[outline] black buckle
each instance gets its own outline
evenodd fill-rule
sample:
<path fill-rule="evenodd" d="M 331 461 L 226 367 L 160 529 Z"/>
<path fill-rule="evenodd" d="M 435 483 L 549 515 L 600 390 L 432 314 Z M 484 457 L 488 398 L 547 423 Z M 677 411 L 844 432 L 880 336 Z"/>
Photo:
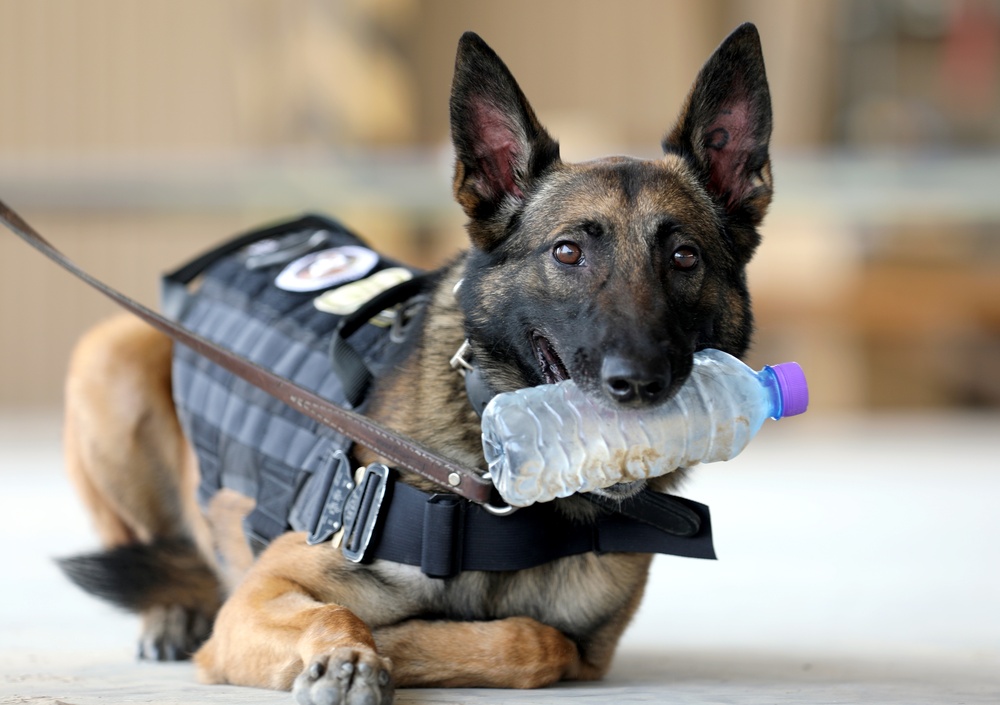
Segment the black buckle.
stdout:
<path fill-rule="evenodd" d="M 358 563 L 363 561 L 374 533 L 389 481 L 390 469 L 382 463 L 373 463 L 365 468 L 357 487 L 349 496 L 344 506 L 343 517 L 344 534 L 341 547 L 344 557 L 353 562 Z"/>
<path fill-rule="evenodd" d="M 324 543 L 342 528 L 344 508 L 351 493 L 355 487 L 352 466 L 346 453 L 340 449 L 336 449 L 324 460 L 317 473 L 321 485 L 313 491 L 322 495 L 322 503 L 317 505 L 308 521 L 307 526 L 313 526 L 307 539 L 309 546 Z"/>

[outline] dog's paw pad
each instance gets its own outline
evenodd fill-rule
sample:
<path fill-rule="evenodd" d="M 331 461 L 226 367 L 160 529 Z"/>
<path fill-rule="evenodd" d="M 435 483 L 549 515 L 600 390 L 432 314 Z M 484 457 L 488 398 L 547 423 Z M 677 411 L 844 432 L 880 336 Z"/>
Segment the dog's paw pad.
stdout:
<path fill-rule="evenodd" d="M 298 705 L 389 705 L 393 698 L 393 689 L 389 662 L 371 651 L 351 648 L 340 648 L 327 655 L 319 656 L 306 666 L 294 682 L 293 695 Z"/>

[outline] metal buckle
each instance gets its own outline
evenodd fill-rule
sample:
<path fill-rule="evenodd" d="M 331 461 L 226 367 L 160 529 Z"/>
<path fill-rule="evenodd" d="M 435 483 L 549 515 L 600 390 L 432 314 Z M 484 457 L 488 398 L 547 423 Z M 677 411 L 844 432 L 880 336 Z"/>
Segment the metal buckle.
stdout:
<path fill-rule="evenodd" d="M 467 338 L 452 357 L 449 362 L 452 369 L 458 372 L 464 377 L 468 371 L 474 370 L 472 366 L 468 361 L 467 357 L 471 351 L 471 344 Z"/>
<path fill-rule="evenodd" d="M 323 501 L 311 523 L 313 527 L 307 539 L 309 545 L 321 544 L 341 533 L 344 507 L 350 494 L 355 488 L 352 466 L 348 457 L 342 449 L 336 449 L 326 457 L 317 471 L 324 484 L 316 490 L 323 494 Z"/>
<path fill-rule="evenodd" d="M 416 319 L 422 308 L 426 306 L 429 300 L 428 296 L 420 294 L 397 306 L 390 326 L 389 335 L 390 339 L 393 343 L 400 344 L 404 343 L 411 330 L 411 325 Z"/>
<path fill-rule="evenodd" d="M 388 467 L 380 463 L 374 463 L 366 467 L 356 487 L 345 503 L 343 514 L 343 538 L 341 548 L 343 555 L 352 562 L 359 563 L 363 561 L 374 533 L 388 484 L 390 472 Z"/>

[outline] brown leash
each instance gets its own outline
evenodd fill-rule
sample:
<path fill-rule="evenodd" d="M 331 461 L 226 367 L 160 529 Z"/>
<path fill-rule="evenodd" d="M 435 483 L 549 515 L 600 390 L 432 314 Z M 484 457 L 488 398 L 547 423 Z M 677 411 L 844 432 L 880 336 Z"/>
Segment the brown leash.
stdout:
<path fill-rule="evenodd" d="M 155 312 L 89 275 L 55 248 L 15 212 L 0 200 L 0 220 L 9 229 L 50 259 L 152 326 L 229 371 L 306 415 L 380 454 L 397 467 L 416 473 L 471 501 L 488 505 L 495 496 L 491 481 L 472 470 L 432 451 L 414 440 L 397 434 L 369 418 L 336 405 L 248 360 L 226 350 Z"/>

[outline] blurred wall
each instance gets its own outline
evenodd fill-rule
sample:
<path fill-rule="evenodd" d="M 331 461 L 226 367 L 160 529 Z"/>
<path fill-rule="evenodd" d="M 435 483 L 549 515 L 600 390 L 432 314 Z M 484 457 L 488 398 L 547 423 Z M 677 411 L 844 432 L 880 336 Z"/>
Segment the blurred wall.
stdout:
<path fill-rule="evenodd" d="M 651 0 L 472 3 L 455 0 L 77 0 L 0 0 L 0 195 L 87 269 L 152 304 L 158 273 L 241 229 L 310 209 L 333 213 L 383 250 L 427 267 L 440 263 L 462 245 L 461 213 L 450 201 L 447 101 L 457 37 L 468 28 L 478 32 L 504 57 L 568 160 L 621 152 L 653 157 L 702 62 L 728 31 L 742 21 L 753 20 L 761 30 L 775 111 L 774 155 L 777 195 L 751 275 L 759 322 L 754 364 L 798 357 L 811 374 L 816 409 L 996 406 L 1000 401 L 1000 206 L 994 195 L 1000 138 L 998 1 L 990 0 Z M 57 404 L 71 341 L 114 308 L 5 233 L 0 236 L 0 404 Z"/>

